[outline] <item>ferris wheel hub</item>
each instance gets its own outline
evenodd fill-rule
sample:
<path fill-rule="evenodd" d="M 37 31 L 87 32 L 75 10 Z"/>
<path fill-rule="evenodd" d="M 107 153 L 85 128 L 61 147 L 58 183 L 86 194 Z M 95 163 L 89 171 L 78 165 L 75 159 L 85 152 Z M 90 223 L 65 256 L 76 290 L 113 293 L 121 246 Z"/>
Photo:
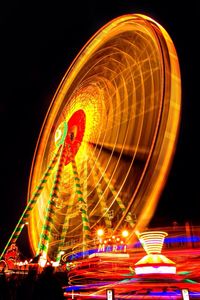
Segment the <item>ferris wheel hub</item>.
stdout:
<path fill-rule="evenodd" d="M 73 113 L 68 122 L 68 131 L 65 140 L 65 147 L 67 147 L 68 153 L 66 159 L 65 165 L 69 164 L 75 156 L 79 149 L 81 145 L 83 138 L 85 130 L 85 126 L 86 118 L 84 111 L 81 109 Z"/>

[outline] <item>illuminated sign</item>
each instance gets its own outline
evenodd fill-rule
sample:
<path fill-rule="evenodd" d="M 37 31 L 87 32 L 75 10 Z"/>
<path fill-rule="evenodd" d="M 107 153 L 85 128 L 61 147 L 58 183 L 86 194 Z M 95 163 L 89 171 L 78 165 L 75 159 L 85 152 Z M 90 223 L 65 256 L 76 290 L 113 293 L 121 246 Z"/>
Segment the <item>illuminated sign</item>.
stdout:
<path fill-rule="evenodd" d="M 119 245 L 100 244 L 98 248 L 98 252 L 126 252 L 127 246 L 123 244 Z"/>
<path fill-rule="evenodd" d="M 126 238 L 128 235 L 128 231 L 126 231 L 124 230 L 122 234 L 122 238 L 118 236 L 113 236 L 109 238 L 105 239 L 99 238 L 98 252 L 126 252 L 127 248 L 126 241 L 125 243 Z"/>

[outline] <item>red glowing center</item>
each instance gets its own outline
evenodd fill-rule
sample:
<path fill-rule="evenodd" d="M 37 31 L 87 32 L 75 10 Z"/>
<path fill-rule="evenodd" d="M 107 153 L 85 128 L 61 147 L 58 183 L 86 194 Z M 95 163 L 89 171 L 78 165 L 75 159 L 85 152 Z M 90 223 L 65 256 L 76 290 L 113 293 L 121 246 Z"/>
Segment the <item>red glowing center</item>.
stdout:
<path fill-rule="evenodd" d="M 74 158 L 80 146 L 84 135 L 85 127 L 85 122 L 86 118 L 85 114 L 83 110 L 78 110 L 72 115 L 68 122 L 68 132 L 65 140 L 65 144 L 69 151 L 68 152 L 66 159 L 66 165 Z"/>

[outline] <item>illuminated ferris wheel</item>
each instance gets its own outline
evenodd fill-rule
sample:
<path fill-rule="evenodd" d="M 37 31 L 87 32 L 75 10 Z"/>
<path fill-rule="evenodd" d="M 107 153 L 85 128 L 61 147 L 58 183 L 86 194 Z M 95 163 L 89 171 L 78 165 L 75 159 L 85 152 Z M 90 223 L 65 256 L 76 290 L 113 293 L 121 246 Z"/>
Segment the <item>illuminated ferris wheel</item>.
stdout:
<path fill-rule="evenodd" d="M 181 85 L 178 58 L 172 41 L 168 34 L 158 23 L 146 16 L 133 14 L 119 17 L 111 21 L 98 31 L 81 50 L 67 71 L 53 99 L 43 124 L 36 148 L 29 181 L 28 203 L 19 223 L 19 228 L 12 237 L 16 240 L 25 222 L 29 219 L 29 238 L 34 253 L 42 252 L 51 257 L 55 257 L 63 247 L 71 249 L 86 249 L 92 245 L 94 232 L 102 226 L 109 235 L 124 227 L 134 230 L 143 230 L 148 224 L 154 212 L 171 164 L 176 143 L 180 117 Z"/>

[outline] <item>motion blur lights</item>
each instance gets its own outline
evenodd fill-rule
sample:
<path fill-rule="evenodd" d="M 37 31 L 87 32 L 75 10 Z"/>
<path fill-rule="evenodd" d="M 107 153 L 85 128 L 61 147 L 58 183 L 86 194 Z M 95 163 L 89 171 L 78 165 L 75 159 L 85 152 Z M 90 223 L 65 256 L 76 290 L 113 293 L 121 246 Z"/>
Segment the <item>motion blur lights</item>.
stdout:
<path fill-rule="evenodd" d="M 89 250 L 93 228 L 101 224 L 105 227 L 105 232 L 112 236 L 112 231 L 118 233 L 124 222 L 132 229 L 131 236 L 134 230 L 142 230 L 147 227 L 153 215 L 162 190 L 169 172 L 178 136 L 181 107 L 181 82 L 179 64 L 176 50 L 170 37 L 163 27 L 152 19 L 144 15 L 130 14 L 120 16 L 106 24 L 95 33 L 78 54 L 66 72 L 53 98 L 42 126 L 34 154 L 30 175 L 27 199 L 28 203 L 24 215 L 29 217 L 29 237 L 33 253 L 37 253 L 44 248 L 50 259 L 59 253 L 63 241 L 70 246 L 73 237 L 77 237 L 76 242 L 77 249 L 83 243 L 83 250 Z M 51 209 L 54 204 L 52 193 L 53 188 L 63 202 Z M 19 237 L 19 222 L 14 240 Z M 55 184 L 54 177 L 58 179 Z M 51 206 L 49 210 L 49 200 Z M 58 234 L 62 240 L 58 239 Z"/>

